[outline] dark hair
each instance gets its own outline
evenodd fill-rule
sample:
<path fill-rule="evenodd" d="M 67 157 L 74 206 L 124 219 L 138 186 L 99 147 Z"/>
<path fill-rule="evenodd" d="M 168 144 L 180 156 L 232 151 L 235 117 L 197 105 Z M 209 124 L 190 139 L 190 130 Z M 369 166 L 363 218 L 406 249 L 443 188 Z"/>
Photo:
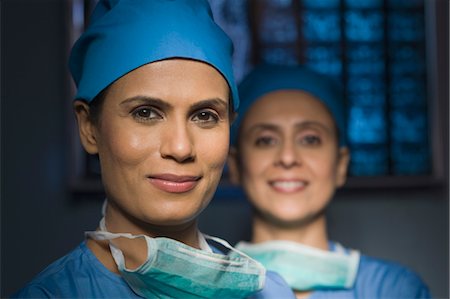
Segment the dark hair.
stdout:
<path fill-rule="evenodd" d="M 91 122 L 97 125 L 99 124 L 99 121 L 104 102 L 109 89 L 109 85 L 108 87 L 102 90 L 89 104 L 89 118 Z"/>

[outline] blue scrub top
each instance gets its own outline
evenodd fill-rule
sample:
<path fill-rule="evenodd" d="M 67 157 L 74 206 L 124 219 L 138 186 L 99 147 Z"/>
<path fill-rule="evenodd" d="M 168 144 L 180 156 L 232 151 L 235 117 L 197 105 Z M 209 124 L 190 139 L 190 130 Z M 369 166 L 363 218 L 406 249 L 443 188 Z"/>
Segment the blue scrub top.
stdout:
<path fill-rule="evenodd" d="M 350 289 L 328 290 L 319 290 L 312 292 L 308 299 L 343 298 L 378 298 L 394 299 L 432 298 L 427 287 L 418 275 L 409 269 L 397 263 L 387 261 L 367 256 L 361 255 L 358 271 L 354 286 Z"/>
<path fill-rule="evenodd" d="M 110 271 L 100 262 L 86 245 L 86 241 L 83 241 L 78 247 L 68 254 L 51 264 L 21 290 L 11 296 L 11 298 L 142 298 L 134 293 L 123 278 L 119 275 Z M 255 299 L 278 298 L 295 298 L 294 294 L 286 283 L 278 274 L 271 272 L 267 272 L 266 282 L 264 289 L 251 297 Z"/>

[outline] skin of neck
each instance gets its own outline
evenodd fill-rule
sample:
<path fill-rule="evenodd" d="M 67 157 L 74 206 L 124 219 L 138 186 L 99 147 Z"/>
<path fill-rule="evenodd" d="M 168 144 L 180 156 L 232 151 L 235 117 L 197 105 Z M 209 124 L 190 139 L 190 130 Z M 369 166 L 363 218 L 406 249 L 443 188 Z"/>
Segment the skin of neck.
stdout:
<path fill-rule="evenodd" d="M 254 215 L 253 220 L 252 243 L 259 243 L 272 240 L 286 240 L 301 243 L 305 245 L 324 250 L 329 250 L 328 241 L 328 236 L 326 226 L 326 218 L 323 213 L 309 221 L 303 222 L 296 225 L 282 225 L 276 224 L 269 220 L 257 214 Z"/>
<path fill-rule="evenodd" d="M 184 224 L 169 226 L 158 226 L 145 223 L 136 219 L 129 219 L 129 216 L 117 217 L 115 204 L 108 203 L 105 216 L 106 227 L 109 232 L 116 233 L 130 233 L 134 235 L 146 235 L 150 237 L 165 237 L 176 240 L 194 248 L 200 249 L 199 240 L 198 221 L 195 219 Z M 146 261 L 148 252 L 147 245 L 145 238 L 127 239 L 129 238 L 117 238 L 112 241 L 116 246 L 122 250 L 125 258 L 125 264 L 128 269 L 134 269 L 140 266 Z M 99 241 L 88 238 L 87 246 L 107 269 L 115 273 L 119 273 L 117 266 L 112 256 L 109 246 L 109 241 Z M 124 218 L 127 218 L 126 222 Z"/>

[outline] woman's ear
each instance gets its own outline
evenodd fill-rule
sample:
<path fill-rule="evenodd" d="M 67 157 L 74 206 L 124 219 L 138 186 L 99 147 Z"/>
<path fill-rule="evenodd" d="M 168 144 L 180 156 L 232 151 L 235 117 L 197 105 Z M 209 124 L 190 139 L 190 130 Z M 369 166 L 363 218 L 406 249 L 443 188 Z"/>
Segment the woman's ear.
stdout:
<path fill-rule="evenodd" d="M 229 172 L 229 178 L 231 183 L 235 185 L 239 185 L 240 183 L 240 173 L 238 157 L 237 149 L 233 146 L 230 147 L 227 163 Z"/>
<path fill-rule="evenodd" d="M 74 109 L 77 120 L 80 138 L 82 144 L 85 150 L 90 154 L 97 154 L 98 150 L 96 136 L 96 128 L 92 121 L 90 117 L 90 112 L 89 105 L 85 102 L 78 100 L 74 102 Z"/>
<path fill-rule="evenodd" d="M 337 166 L 336 181 L 337 187 L 340 187 L 344 185 L 346 181 L 347 177 L 347 172 L 350 159 L 350 155 L 348 147 L 344 146 L 343 146 L 339 148 Z"/>

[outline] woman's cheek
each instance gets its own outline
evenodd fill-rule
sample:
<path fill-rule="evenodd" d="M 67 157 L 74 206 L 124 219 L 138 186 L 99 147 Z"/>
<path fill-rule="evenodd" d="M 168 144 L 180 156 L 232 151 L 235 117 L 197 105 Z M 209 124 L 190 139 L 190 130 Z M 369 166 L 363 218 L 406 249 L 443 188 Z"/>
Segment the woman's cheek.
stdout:
<path fill-rule="evenodd" d="M 125 132 L 120 130 L 113 134 L 109 137 L 110 143 L 110 148 L 114 156 L 120 160 L 124 162 L 132 163 L 136 163 L 147 157 L 151 154 L 152 148 L 156 144 L 150 140 L 159 140 L 152 138 L 149 134 L 145 135 L 137 131 L 129 131 Z"/>
<path fill-rule="evenodd" d="M 256 175 L 260 175 L 261 174 L 269 167 L 275 162 L 276 156 L 275 158 L 276 153 L 274 151 L 268 150 L 257 150 L 253 149 L 247 153 L 246 158 L 248 160 L 248 167 L 250 171 Z"/>
<path fill-rule="evenodd" d="M 202 143 L 201 148 L 206 149 L 206 153 L 210 158 L 211 162 L 214 161 L 214 167 L 223 167 L 225 163 L 228 156 L 229 146 L 229 136 L 228 127 L 219 131 L 213 132 L 210 134 L 205 135 L 202 139 Z"/>
<path fill-rule="evenodd" d="M 303 159 L 304 163 L 310 165 L 309 169 L 316 173 L 320 177 L 325 178 L 329 178 L 333 177 L 335 168 L 336 161 L 331 157 L 333 157 L 332 153 L 325 152 L 316 152 L 318 153 L 307 155 L 304 160 Z"/>

